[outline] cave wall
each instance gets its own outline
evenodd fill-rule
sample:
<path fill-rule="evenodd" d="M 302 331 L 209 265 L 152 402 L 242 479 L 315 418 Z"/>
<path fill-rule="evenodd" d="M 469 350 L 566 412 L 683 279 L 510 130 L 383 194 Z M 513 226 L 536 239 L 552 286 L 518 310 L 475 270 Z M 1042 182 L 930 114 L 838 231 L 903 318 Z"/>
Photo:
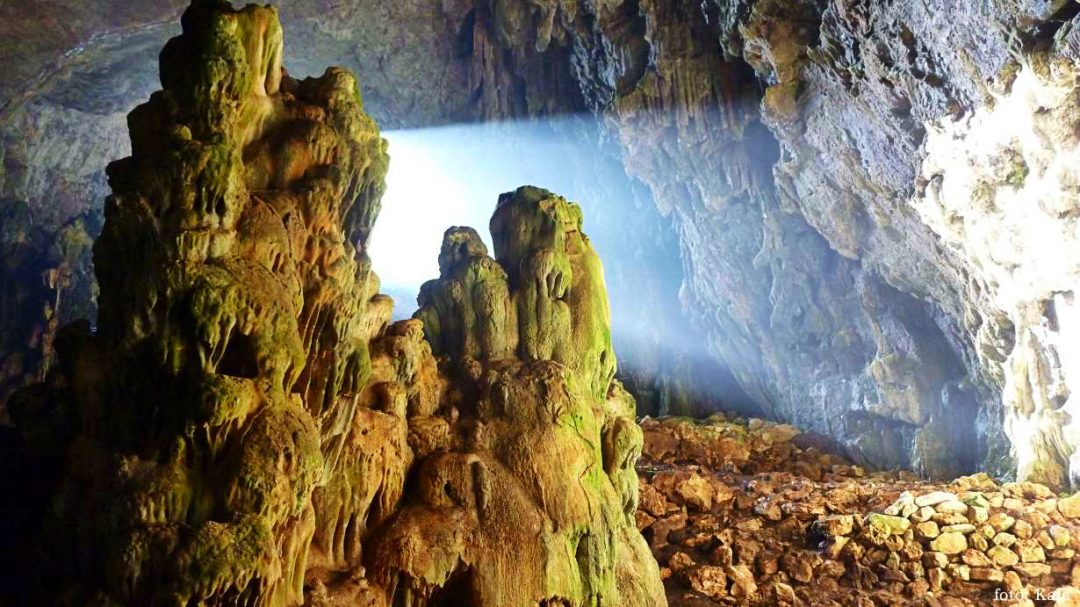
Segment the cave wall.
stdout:
<path fill-rule="evenodd" d="M 660 330 L 702 338 L 755 404 L 779 418 L 826 432 L 873 465 L 906 467 L 942 477 L 978 467 L 1061 485 L 1068 483 L 1077 440 L 1068 425 L 1075 356 L 1069 347 L 1076 267 L 1075 191 L 1062 162 L 1045 158 L 1048 148 L 1066 156 L 1073 147 L 1074 67 L 1080 47 L 1073 32 L 1074 4 L 1060 1 L 918 4 L 889 1 L 799 2 L 780 0 L 690 2 L 529 0 L 416 2 L 293 3 L 282 7 L 292 66 L 337 62 L 358 68 L 372 113 L 387 129 L 459 121 L 594 115 L 600 126 L 560 127 L 555 135 L 589 141 L 641 185 L 624 208 L 643 218 L 633 234 L 671 225 L 648 238 L 640 256 L 609 274 L 630 277 L 638 266 L 656 288 L 667 287 L 649 256 L 680 257 L 684 271 L 679 298 L 692 324 Z M 77 27 L 22 48 L 18 31 L 5 33 L 4 52 L 25 68 L 3 75 L 4 195 L 28 202 L 31 213 L 48 234 L 101 199 L 100 159 L 123 154 L 121 110 L 151 88 L 147 39 L 164 35 L 173 4 L 161 2 L 109 19 L 76 16 Z M 649 307 L 676 303 L 655 293 L 628 311 L 646 320 Z M 1017 126 L 989 143 L 977 132 L 1004 121 Z M 53 23 L 63 11 L 32 17 L 9 7 L 15 17 Z M 618 212 L 593 225 L 618 225 Z"/>
<path fill-rule="evenodd" d="M 686 268 L 684 301 L 747 392 L 776 416 L 829 433 L 874 465 L 907 467 L 938 477 L 978 467 L 1062 486 L 1068 483 L 1075 442 L 1069 425 L 1070 331 L 1068 317 L 1076 275 L 1073 178 L 1058 164 L 1073 142 L 1074 5 L 1065 2 L 929 6 L 887 2 L 801 3 L 774 1 L 739 3 L 602 3 L 592 7 L 563 2 L 503 4 L 493 23 L 528 86 L 541 64 L 567 49 L 587 101 L 619 139 L 627 172 L 648 184 L 660 210 L 675 219 Z M 1003 121 L 1018 125 L 988 142 L 979 136 Z"/>

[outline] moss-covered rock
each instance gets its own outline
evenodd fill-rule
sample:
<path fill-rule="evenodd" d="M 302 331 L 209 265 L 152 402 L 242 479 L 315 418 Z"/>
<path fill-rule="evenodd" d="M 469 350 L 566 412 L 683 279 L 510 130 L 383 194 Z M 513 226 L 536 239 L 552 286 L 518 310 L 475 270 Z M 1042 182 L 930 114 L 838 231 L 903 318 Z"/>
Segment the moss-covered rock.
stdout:
<path fill-rule="evenodd" d="M 92 249 L 101 291 L 99 325 L 77 324 L 56 333 L 58 363 L 43 383 L 18 394 L 14 410 L 23 443 L 55 457 L 51 503 L 38 536 L 31 604 L 298 606 L 317 594 L 342 604 L 528 606 L 540 604 L 653 606 L 665 603 L 659 572 L 634 524 L 641 431 L 633 421 L 634 401 L 613 378 L 615 369 L 602 269 L 581 228 L 581 209 L 546 191 L 526 187 L 500 201 L 493 225 L 498 260 L 491 258 L 474 230 L 449 230 L 440 259 L 442 277 L 425 287 L 420 319 L 389 324 L 392 302 L 383 295 L 363 249 L 377 213 L 387 165 L 386 145 L 363 109 L 355 78 L 339 68 L 299 83 L 281 69 L 282 32 L 274 8 L 194 1 L 183 18 L 183 33 L 161 52 L 162 89 L 129 116 L 133 155 L 110 165 L 105 228 Z M 59 241 L 66 257 L 85 253 L 90 240 L 75 228 Z M 20 232 L 13 227 L 0 244 L 19 244 Z"/>
<path fill-rule="evenodd" d="M 642 434 L 634 419 L 634 400 L 615 380 L 607 298 L 600 261 L 581 230 L 581 208 L 543 189 L 525 187 L 501 197 L 491 224 L 496 256 L 493 260 L 474 229 L 455 227 L 446 232 L 439 260 L 441 277 L 424 285 L 417 314 L 436 353 L 443 356 L 455 389 L 443 403 L 453 409 L 460 438 L 452 455 L 431 457 L 422 464 L 420 486 L 394 523 L 376 535 L 369 563 L 380 582 L 438 604 L 531 605 L 555 602 L 571 605 L 661 605 L 665 600 L 657 569 L 633 519 L 638 497 L 634 465 L 642 449 Z"/>
<path fill-rule="evenodd" d="M 281 67 L 282 34 L 275 9 L 197 2 L 185 12 L 183 34 L 168 44 L 161 57 L 163 89 L 130 115 L 133 155 L 108 167 L 113 193 L 106 206 L 106 225 L 93 250 L 102 295 L 98 329 L 75 345 L 60 343 L 63 364 L 49 381 L 56 388 L 39 400 L 71 401 L 72 429 L 69 463 L 57 493 L 55 515 L 46 525 L 47 558 L 61 564 L 59 587 L 40 586 L 39 600 L 80 604 L 90 599 L 121 604 L 301 604 L 308 550 L 318 527 L 312 493 L 335 476 L 357 411 L 356 396 L 372 377 L 368 342 L 386 322 L 389 308 L 375 296 L 377 281 L 353 243 L 355 234 L 371 228 L 386 167 L 385 143 L 363 111 L 355 79 L 339 70 L 303 83 L 288 78 Z M 75 226 L 59 243 L 69 258 L 90 242 Z M 24 408 L 30 420 L 41 403 L 31 400 Z"/>

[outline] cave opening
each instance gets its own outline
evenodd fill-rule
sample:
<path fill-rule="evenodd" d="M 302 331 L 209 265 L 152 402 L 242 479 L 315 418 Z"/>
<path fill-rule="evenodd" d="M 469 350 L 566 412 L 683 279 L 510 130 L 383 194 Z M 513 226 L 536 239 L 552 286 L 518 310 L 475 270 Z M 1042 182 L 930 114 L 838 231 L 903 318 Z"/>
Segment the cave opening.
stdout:
<path fill-rule="evenodd" d="M 439 276 L 438 257 L 444 231 L 455 226 L 467 226 L 477 230 L 490 254 L 494 252 L 488 229 L 488 221 L 500 195 L 527 183 L 559 192 L 569 199 L 592 205 L 602 204 L 592 199 L 583 183 L 584 173 L 574 163 L 582 156 L 596 151 L 590 144 L 576 144 L 557 131 L 557 127 L 542 121 L 466 124 L 385 132 L 391 159 L 379 220 L 372 234 L 369 253 L 384 290 L 395 299 L 395 317 L 407 318 L 416 310 L 416 298 L 422 283 Z"/>
<path fill-rule="evenodd" d="M 649 189 L 627 173 L 624 159 L 594 118 L 579 115 L 539 120 L 487 122 L 384 132 L 391 158 L 378 222 L 372 232 L 367 251 L 381 282 L 381 291 L 394 298 L 394 319 L 410 318 L 417 310 L 417 295 L 425 282 L 439 277 L 438 259 L 444 232 L 454 226 L 474 227 L 493 258 L 495 254 L 487 223 L 501 195 L 526 183 L 554 191 L 583 207 L 584 229 L 603 262 L 611 314 L 611 327 L 620 378 L 637 400 L 640 415 L 682 414 L 703 417 L 720 410 L 762 416 L 762 410 L 747 395 L 700 331 L 695 330 L 678 295 L 683 284 L 684 264 L 672 218 L 659 214 Z"/>

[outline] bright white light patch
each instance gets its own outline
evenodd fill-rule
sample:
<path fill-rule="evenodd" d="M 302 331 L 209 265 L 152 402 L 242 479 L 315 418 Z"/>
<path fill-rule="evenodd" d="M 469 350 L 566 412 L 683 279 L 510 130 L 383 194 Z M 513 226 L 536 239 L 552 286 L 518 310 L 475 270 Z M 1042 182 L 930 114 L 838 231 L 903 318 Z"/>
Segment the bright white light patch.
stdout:
<path fill-rule="evenodd" d="M 371 237 L 368 253 L 382 282 L 382 291 L 394 297 L 396 318 L 409 317 L 415 310 L 415 299 L 422 283 L 439 276 L 437 260 L 444 232 L 452 226 L 468 226 L 477 230 L 493 255 L 488 226 L 500 195 L 524 185 L 544 187 L 576 201 L 578 195 L 572 179 L 573 147 L 554 135 L 544 125 L 525 123 L 499 123 L 470 125 L 387 132 L 382 135 L 389 141 L 390 165 L 382 208 Z"/>
<path fill-rule="evenodd" d="M 947 118 L 927 124 L 926 158 L 921 169 L 927 192 L 911 201 L 925 223 L 964 261 L 973 279 L 971 289 L 988 298 L 1011 320 L 1014 338 L 1007 360 L 1000 366 L 1004 381 L 1005 429 L 1013 444 L 1019 478 L 1057 483 L 1066 462 L 1074 482 L 1080 479 L 1080 428 L 1077 424 L 1080 388 L 1080 306 L 1076 305 L 1080 275 L 1080 182 L 1075 168 L 1080 164 L 1080 121 L 1075 108 L 1075 94 L 1080 84 L 1080 74 L 1072 64 L 1054 64 L 1041 71 L 1024 64 L 1006 94 L 997 96 L 994 103 L 955 121 Z M 982 341 L 991 345 L 1003 341 L 991 334 Z M 992 370 L 999 362 L 987 357 L 983 363 Z"/>
<path fill-rule="evenodd" d="M 486 225 L 496 200 L 485 200 L 442 160 L 446 150 L 425 136 L 426 130 L 389 132 L 383 135 L 390 143 L 391 162 L 381 211 L 371 237 L 369 255 L 386 291 L 401 298 L 403 292 L 414 298 L 422 283 L 439 275 L 437 260 L 444 232 L 451 226 L 464 225 L 475 227 L 487 240 Z M 411 313 L 413 300 L 396 302 Z"/>

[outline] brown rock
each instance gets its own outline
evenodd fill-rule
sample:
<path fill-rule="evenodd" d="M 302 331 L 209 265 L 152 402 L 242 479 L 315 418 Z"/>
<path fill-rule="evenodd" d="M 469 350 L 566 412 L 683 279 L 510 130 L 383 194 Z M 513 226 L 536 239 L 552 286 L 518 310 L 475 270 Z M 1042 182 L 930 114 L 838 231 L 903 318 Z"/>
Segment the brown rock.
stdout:
<path fill-rule="evenodd" d="M 741 531 L 748 532 L 757 532 L 764 528 L 764 524 L 761 519 L 752 518 L 750 519 L 745 519 L 741 520 L 735 524 L 735 528 Z"/>
<path fill-rule="evenodd" d="M 697 592 L 713 599 L 719 599 L 727 596 L 727 577 L 722 567 L 709 566 L 705 566 L 700 568 L 687 572 L 687 580 L 691 588 Z"/>
<path fill-rule="evenodd" d="M 958 524 L 948 525 L 941 528 L 941 533 L 959 533 L 965 535 L 970 535 L 976 531 L 976 526 L 969 523 Z"/>
<path fill-rule="evenodd" d="M 1017 540 L 1016 536 L 1006 532 L 996 534 L 992 540 L 995 545 L 1008 548 L 1016 544 Z"/>
<path fill-rule="evenodd" d="M 1062 498 L 1057 500 L 1057 508 L 1060 513 L 1067 518 L 1072 519 L 1080 518 L 1080 491 L 1068 497 Z"/>
<path fill-rule="evenodd" d="M 1032 537 L 1034 533 L 1034 528 L 1027 520 L 1017 520 L 1013 527 L 1012 532 L 1015 536 L 1021 539 L 1028 539 Z"/>
<path fill-rule="evenodd" d="M 937 538 L 940 534 L 940 530 L 938 524 L 933 521 L 928 521 L 917 524 L 915 527 L 916 536 L 922 539 L 932 539 Z"/>
<path fill-rule="evenodd" d="M 671 532 L 684 529 L 687 523 L 687 516 L 682 513 L 677 513 L 668 517 L 656 521 L 651 527 L 653 531 L 653 546 L 662 546 L 668 542 L 668 536 Z"/>
<path fill-rule="evenodd" d="M 882 577 L 886 580 L 892 582 L 906 583 L 910 581 L 909 577 L 903 571 L 893 568 L 886 568 L 883 573 Z"/>
<path fill-rule="evenodd" d="M 930 589 L 936 591 L 940 591 L 944 586 L 947 583 L 948 577 L 943 568 L 934 567 L 927 570 L 927 579 Z"/>
<path fill-rule="evenodd" d="M 1037 563 L 1025 562 L 1014 565 L 1012 568 L 1021 575 L 1030 578 L 1034 578 L 1044 576 L 1050 574 L 1051 570 L 1050 566 L 1043 563 Z"/>
<path fill-rule="evenodd" d="M 970 580 L 970 569 L 967 565 L 957 564 L 956 563 L 948 565 L 947 570 L 953 578 L 966 581 Z"/>
<path fill-rule="evenodd" d="M 712 485 L 696 473 L 691 475 L 688 479 L 682 481 L 676 487 L 676 494 L 681 498 L 689 505 L 700 511 L 707 511 L 711 510 L 714 491 Z"/>
<path fill-rule="evenodd" d="M 668 559 L 668 566 L 672 572 L 677 573 L 694 567 L 696 563 L 694 561 L 687 553 L 679 551 L 675 553 Z"/>
<path fill-rule="evenodd" d="M 968 505 L 958 501 L 945 501 L 934 506 L 936 512 L 943 514 L 956 514 L 963 515 L 967 514 L 969 507 Z"/>
<path fill-rule="evenodd" d="M 1065 527 L 1058 525 L 1054 525 L 1049 528 L 1049 532 L 1053 540 L 1056 547 L 1061 548 L 1069 547 L 1072 539 L 1071 532 Z"/>
<path fill-rule="evenodd" d="M 824 554 L 827 558 L 834 559 L 838 559 L 851 539 L 843 536 L 838 536 L 830 539 L 824 548 Z"/>
<path fill-rule="evenodd" d="M 761 552 L 763 547 L 760 542 L 745 537 L 741 537 L 735 540 L 734 553 L 739 563 L 749 565 L 753 564 L 757 559 Z"/>
<path fill-rule="evenodd" d="M 656 520 L 656 518 L 644 511 L 639 509 L 635 513 L 635 524 L 638 530 L 641 531 L 652 525 Z"/>
<path fill-rule="evenodd" d="M 954 501 L 958 501 L 958 497 L 954 493 L 943 491 L 937 491 L 914 498 L 914 502 L 918 507 L 931 506 L 936 506 L 942 503 Z"/>
<path fill-rule="evenodd" d="M 1002 507 L 1011 512 L 1015 512 L 1023 510 L 1025 505 L 1023 501 L 1019 499 L 1012 497 L 1006 497 L 1002 502 Z"/>
<path fill-rule="evenodd" d="M 768 554 L 768 553 L 760 556 L 758 560 L 758 569 L 762 576 L 771 576 L 776 574 L 780 568 L 780 557 L 774 554 Z"/>
<path fill-rule="evenodd" d="M 844 575 L 846 571 L 846 568 L 843 563 L 833 560 L 825 560 L 818 568 L 817 575 L 830 578 L 838 578 Z"/>
<path fill-rule="evenodd" d="M 649 484 L 642 483 L 642 486 L 639 492 L 639 509 L 646 512 L 654 517 L 662 517 L 667 514 L 670 506 L 663 494 L 653 486 Z"/>
<path fill-rule="evenodd" d="M 1045 554 L 1043 548 L 1036 542 L 1032 540 L 1021 540 L 1016 543 L 1015 549 L 1020 557 L 1021 561 L 1025 563 L 1040 563 L 1045 561 Z"/>
<path fill-rule="evenodd" d="M 1035 536 L 1035 541 L 1047 551 L 1052 550 L 1056 547 L 1055 541 L 1054 540 L 1046 529 L 1041 529 Z"/>
<path fill-rule="evenodd" d="M 949 556 L 939 552 L 926 552 L 923 557 L 923 563 L 926 568 L 944 568 L 949 564 Z"/>
<path fill-rule="evenodd" d="M 930 589 L 931 585 L 929 581 L 925 579 L 916 579 L 907 585 L 907 594 L 914 598 L 920 598 L 925 597 Z"/>
<path fill-rule="evenodd" d="M 1006 512 L 997 512 L 988 518 L 987 522 L 995 531 L 1000 532 L 1008 531 L 1015 524 L 1016 520 Z"/>
<path fill-rule="evenodd" d="M 779 521 L 784 517 L 778 500 L 770 498 L 766 498 L 757 502 L 753 511 L 769 521 Z"/>
<path fill-rule="evenodd" d="M 809 583 L 813 578 L 814 574 L 812 561 L 802 553 L 791 553 L 786 555 L 781 559 L 784 571 L 793 579 L 802 583 Z"/>
<path fill-rule="evenodd" d="M 1075 550 L 1071 548 L 1057 548 L 1050 551 L 1048 555 L 1050 559 L 1071 560 L 1075 558 L 1076 554 Z"/>
<path fill-rule="evenodd" d="M 969 545 L 974 549 L 985 552 L 990 547 L 990 543 L 984 535 L 976 533 L 969 536 Z"/>
<path fill-rule="evenodd" d="M 813 523 L 814 529 L 827 536 L 846 536 L 852 534 L 854 527 L 854 518 L 850 515 L 834 515 L 820 518 Z"/>
<path fill-rule="evenodd" d="M 955 532 L 941 534 L 931 542 L 931 546 L 932 550 L 948 555 L 953 555 L 961 553 L 968 548 L 968 543 L 966 538 L 963 534 Z"/>
<path fill-rule="evenodd" d="M 1002 546 L 994 546 L 989 549 L 987 555 L 996 566 L 1002 568 L 1012 566 L 1019 562 L 1020 558 L 1016 553 L 1009 549 Z"/>
<path fill-rule="evenodd" d="M 1003 572 L 997 569 L 985 567 L 973 567 L 970 571 L 970 579 L 973 581 L 998 583 L 1003 581 Z"/>
<path fill-rule="evenodd" d="M 976 550 L 968 549 L 963 552 L 962 557 L 962 561 L 966 564 L 974 568 L 988 568 L 994 565 L 993 561 L 985 554 Z"/>
<path fill-rule="evenodd" d="M 782 583 L 776 583 L 774 587 L 777 601 L 783 605 L 797 603 L 797 597 L 794 590 L 790 585 Z"/>
<path fill-rule="evenodd" d="M 732 581 L 731 596 L 737 599 L 744 600 L 754 597 L 757 593 L 757 584 L 751 571 L 746 565 L 735 565 L 727 567 L 726 571 L 727 575 Z"/>
<path fill-rule="evenodd" d="M 1006 571 L 1003 575 L 1003 586 L 1009 593 L 1018 594 L 1023 588 L 1023 583 L 1019 575 L 1014 571 Z"/>

